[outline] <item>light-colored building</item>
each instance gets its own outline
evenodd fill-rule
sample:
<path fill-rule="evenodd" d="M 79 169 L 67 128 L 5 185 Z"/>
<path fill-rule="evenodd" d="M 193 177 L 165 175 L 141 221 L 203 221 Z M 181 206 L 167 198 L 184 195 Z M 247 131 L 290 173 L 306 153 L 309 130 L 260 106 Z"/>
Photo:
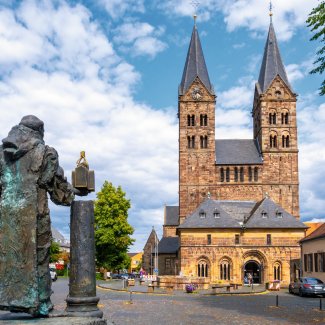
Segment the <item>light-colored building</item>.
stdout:
<path fill-rule="evenodd" d="M 301 247 L 302 276 L 315 277 L 320 279 L 325 283 L 325 224 L 323 224 L 315 230 L 309 235 L 300 241 Z"/>
<path fill-rule="evenodd" d="M 130 267 L 128 271 L 130 273 L 137 272 L 139 268 L 139 264 L 141 268 L 143 253 L 144 252 L 140 252 L 136 253 L 128 253 L 128 255 L 131 259 L 131 262 Z"/>

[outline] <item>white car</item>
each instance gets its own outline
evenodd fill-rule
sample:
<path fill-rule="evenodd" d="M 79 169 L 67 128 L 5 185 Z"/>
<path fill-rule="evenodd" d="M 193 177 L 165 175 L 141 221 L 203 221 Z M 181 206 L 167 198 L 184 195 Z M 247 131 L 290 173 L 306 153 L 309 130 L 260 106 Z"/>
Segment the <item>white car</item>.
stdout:
<path fill-rule="evenodd" d="M 50 272 L 51 278 L 53 282 L 57 280 L 57 274 L 55 269 L 54 268 L 50 268 Z"/>

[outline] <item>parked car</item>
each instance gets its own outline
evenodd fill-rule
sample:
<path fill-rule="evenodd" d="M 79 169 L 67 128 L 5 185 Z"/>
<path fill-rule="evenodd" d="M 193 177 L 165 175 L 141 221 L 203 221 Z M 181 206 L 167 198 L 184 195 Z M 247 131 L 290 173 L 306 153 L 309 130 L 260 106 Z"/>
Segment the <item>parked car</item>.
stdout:
<path fill-rule="evenodd" d="M 129 276 L 129 274 L 128 273 L 124 273 L 122 274 L 121 275 L 121 279 L 128 280 Z"/>
<path fill-rule="evenodd" d="M 50 272 L 51 278 L 53 282 L 57 280 L 57 276 L 56 269 L 52 268 L 50 268 Z"/>
<path fill-rule="evenodd" d="M 325 284 L 319 279 L 311 277 L 301 277 L 292 282 L 289 286 L 289 293 L 295 294 L 299 294 L 302 298 L 302 296 L 313 295 L 321 295 L 325 298 Z"/>
<path fill-rule="evenodd" d="M 121 277 L 122 279 L 121 274 L 111 274 L 111 278 L 114 279 L 121 279 Z"/>

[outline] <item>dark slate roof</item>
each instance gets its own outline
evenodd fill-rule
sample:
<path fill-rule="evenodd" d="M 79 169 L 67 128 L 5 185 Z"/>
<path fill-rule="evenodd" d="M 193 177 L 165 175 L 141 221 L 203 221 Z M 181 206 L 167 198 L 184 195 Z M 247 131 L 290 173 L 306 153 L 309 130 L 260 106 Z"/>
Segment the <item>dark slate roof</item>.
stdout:
<path fill-rule="evenodd" d="M 177 253 L 177 252 L 179 248 L 179 237 L 163 237 L 159 243 L 158 248 L 158 254 L 168 254 Z"/>
<path fill-rule="evenodd" d="M 257 228 L 277 228 L 304 229 L 308 228 L 307 226 L 298 220 L 270 199 L 266 198 L 259 202 L 251 201 L 225 201 L 213 200 L 209 198 L 202 202 L 199 206 L 192 214 L 188 216 L 178 228 L 179 229 L 232 228 L 240 228 L 243 226 L 248 229 Z M 203 218 L 200 216 L 200 212 L 205 212 L 206 216 Z M 215 218 L 214 212 L 219 212 L 219 218 Z M 262 212 L 266 212 L 267 214 L 266 218 L 262 218 Z M 276 213 L 282 213 L 281 217 Z"/>
<path fill-rule="evenodd" d="M 266 91 L 275 77 L 279 75 L 289 88 L 291 89 L 290 83 L 289 83 L 285 69 L 283 64 L 278 46 L 276 36 L 272 22 L 271 21 L 270 25 L 267 39 L 264 51 L 264 54 L 258 81 L 258 85 L 262 93 Z"/>
<path fill-rule="evenodd" d="M 213 200 L 208 198 L 201 204 L 199 206 L 192 214 L 187 217 L 184 221 L 178 228 L 182 229 L 185 228 L 240 228 L 241 226 L 238 221 L 232 216 L 227 213 L 222 207 L 221 202 L 223 201 L 219 201 Z M 200 211 L 205 213 L 205 217 L 203 219 L 200 215 Z M 214 213 L 219 212 L 219 217 L 215 219 Z"/>
<path fill-rule="evenodd" d="M 197 76 L 205 86 L 210 93 L 214 93 L 212 85 L 211 85 L 206 65 L 202 49 L 198 32 L 196 26 L 194 26 L 193 29 L 184 69 L 181 83 L 179 87 L 179 94 L 181 95 L 185 93 Z"/>
<path fill-rule="evenodd" d="M 269 198 L 265 198 L 256 204 L 251 213 L 246 223 L 246 228 L 293 228 L 304 229 L 308 228 L 307 226 L 298 220 L 270 199 Z M 262 213 L 266 213 L 265 217 L 262 216 Z M 279 215 L 276 214 L 281 214 L 281 218 Z"/>
<path fill-rule="evenodd" d="M 179 222 L 179 207 L 177 206 L 166 206 L 165 209 L 165 226 L 177 226 Z"/>
<path fill-rule="evenodd" d="M 258 149 L 256 140 L 250 139 L 244 139 L 228 140 L 221 139 L 223 140 L 216 140 L 216 164 L 224 165 L 228 165 L 232 164 L 236 165 L 243 164 L 262 164 L 263 161 Z"/>
<path fill-rule="evenodd" d="M 303 242 L 311 240 L 325 238 L 325 223 L 322 225 L 314 231 L 309 235 L 301 240 L 299 241 L 302 242 Z"/>

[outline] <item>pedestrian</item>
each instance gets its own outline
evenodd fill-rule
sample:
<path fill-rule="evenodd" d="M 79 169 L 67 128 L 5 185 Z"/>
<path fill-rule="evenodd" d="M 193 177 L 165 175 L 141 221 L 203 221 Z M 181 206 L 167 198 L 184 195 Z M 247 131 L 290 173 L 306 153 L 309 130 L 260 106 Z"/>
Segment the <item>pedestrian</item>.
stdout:
<path fill-rule="evenodd" d="M 248 281 L 250 286 L 252 286 L 253 282 L 253 278 L 251 273 L 248 273 Z"/>

